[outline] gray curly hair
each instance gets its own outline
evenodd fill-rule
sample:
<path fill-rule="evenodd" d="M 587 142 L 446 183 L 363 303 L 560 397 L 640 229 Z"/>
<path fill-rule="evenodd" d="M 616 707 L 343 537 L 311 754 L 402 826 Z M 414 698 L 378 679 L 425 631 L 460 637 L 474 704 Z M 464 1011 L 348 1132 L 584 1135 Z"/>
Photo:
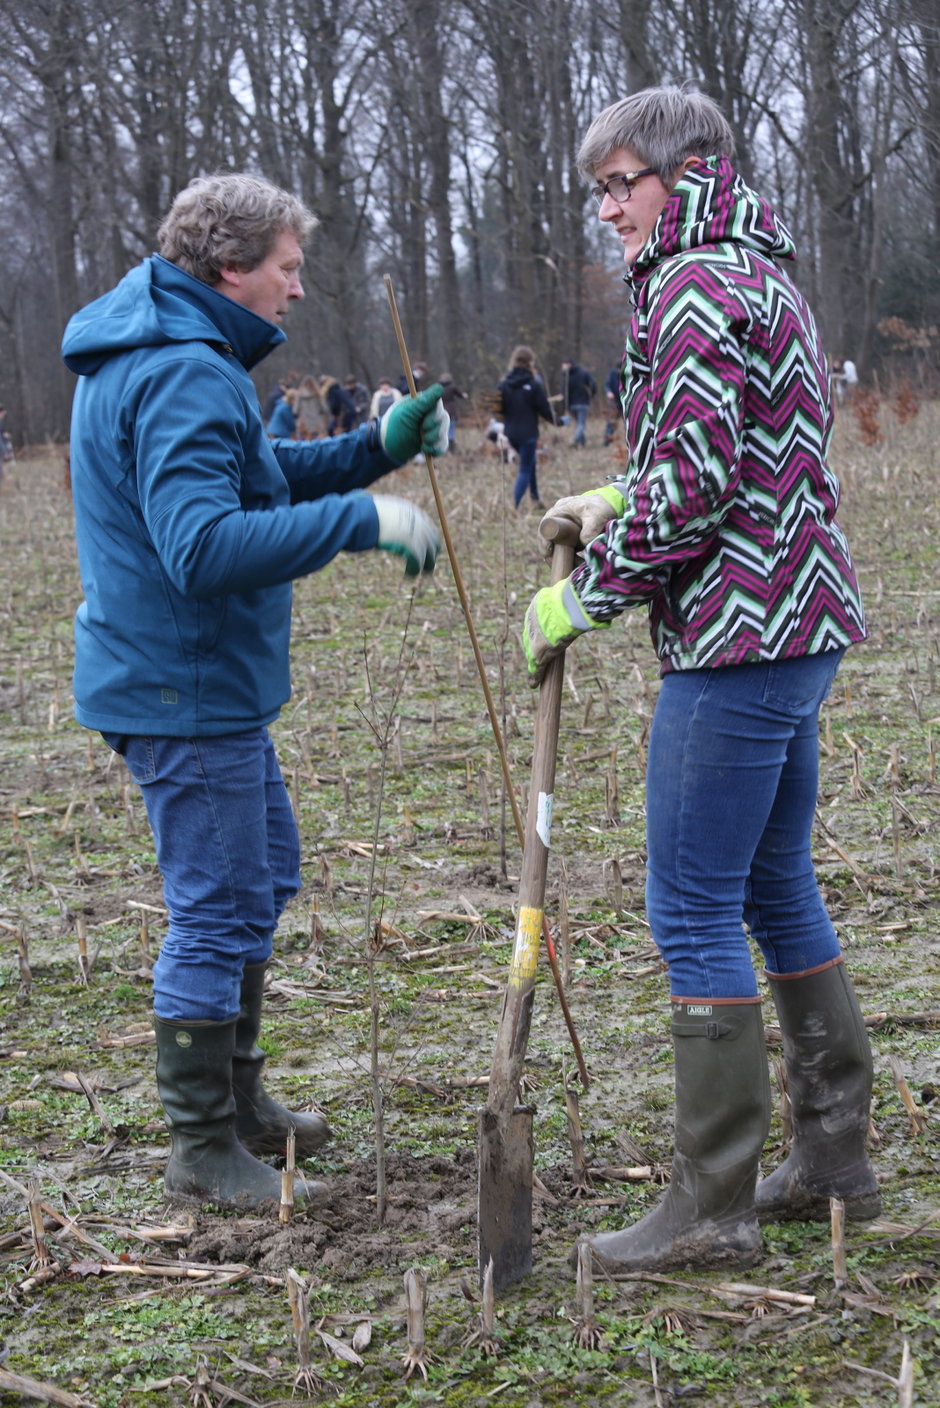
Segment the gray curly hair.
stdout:
<path fill-rule="evenodd" d="M 249 271 L 263 263 L 281 232 L 290 231 L 303 247 L 319 222 L 310 210 L 291 194 L 265 180 L 245 174 L 218 174 L 194 179 L 176 197 L 158 232 L 159 254 L 210 286 L 218 283 L 225 267 Z"/>
<path fill-rule="evenodd" d="M 594 179 L 597 168 L 614 151 L 624 147 L 636 154 L 642 165 L 652 167 L 668 187 L 683 161 L 690 157 L 731 156 L 734 150 L 734 133 L 716 102 L 702 93 L 681 88 L 655 87 L 642 90 L 609 106 L 591 123 L 577 154 L 577 167 L 586 178 Z"/>

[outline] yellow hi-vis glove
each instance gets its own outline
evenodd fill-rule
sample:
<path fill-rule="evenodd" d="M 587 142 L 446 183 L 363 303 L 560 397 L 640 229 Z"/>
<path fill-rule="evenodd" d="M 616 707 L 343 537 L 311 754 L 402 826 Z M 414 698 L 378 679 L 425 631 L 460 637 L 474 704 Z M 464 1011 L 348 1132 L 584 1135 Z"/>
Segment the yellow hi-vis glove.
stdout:
<path fill-rule="evenodd" d="M 602 534 L 608 522 L 623 515 L 627 502 L 622 491 L 625 486 L 623 481 L 616 481 L 581 495 L 560 498 L 548 512 L 546 518 L 565 517 L 579 526 L 579 542 L 583 548 Z M 539 539 L 545 556 L 551 558 L 553 544 L 540 534 Z"/>
<path fill-rule="evenodd" d="M 534 688 L 540 684 L 549 662 L 564 651 L 569 644 L 587 631 L 609 627 L 610 622 L 597 622 L 586 614 L 571 584 L 570 578 L 564 578 L 534 595 L 526 612 L 523 629 L 523 645 L 527 662 L 530 686 Z"/>

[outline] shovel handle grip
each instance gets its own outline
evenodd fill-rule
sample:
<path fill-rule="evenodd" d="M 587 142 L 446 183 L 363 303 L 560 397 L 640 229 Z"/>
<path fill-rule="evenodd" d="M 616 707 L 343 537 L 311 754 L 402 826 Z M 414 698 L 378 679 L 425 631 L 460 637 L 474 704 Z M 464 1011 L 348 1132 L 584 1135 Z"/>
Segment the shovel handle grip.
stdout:
<path fill-rule="evenodd" d="M 546 515 L 541 521 L 539 528 L 540 535 L 557 546 L 562 546 L 576 549 L 580 546 L 579 525 L 567 517 Z M 570 564 L 564 575 L 568 575 L 571 569 Z"/>

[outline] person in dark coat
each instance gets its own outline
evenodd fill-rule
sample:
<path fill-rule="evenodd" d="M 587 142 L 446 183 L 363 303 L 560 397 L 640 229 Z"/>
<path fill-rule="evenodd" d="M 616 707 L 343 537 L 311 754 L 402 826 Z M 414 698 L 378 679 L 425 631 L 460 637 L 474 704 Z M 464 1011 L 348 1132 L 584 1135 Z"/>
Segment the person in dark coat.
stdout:
<path fill-rule="evenodd" d="M 355 412 L 355 419 L 351 428 L 355 428 L 367 419 L 371 398 L 371 393 L 365 384 L 357 380 L 355 376 L 351 374 L 346 377 L 345 387 L 354 404 Z"/>
<path fill-rule="evenodd" d="M 351 395 L 334 377 L 326 376 L 320 381 L 320 395 L 329 412 L 330 418 L 326 434 L 331 437 L 338 433 L 348 433 L 353 427 L 356 417 L 356 407 Z"/>
<path fill-rule="evenodd" d="M 513 350 L 506 376 L 498 385 L 505 436 L 520 458 L 514 490 L 514 502 L 517 510 L 528 491 L 535 508 L 543 508 L 538 494 L 536 470 L 539 418 L 554 423 L 554 418 L 541 378 L 536 374 L 534 353 L 530 347 L 521 344 Z"/>
<path fill-rule="evenodd" d="M 416 391 L 420 391 L 424 382 L 427 370 L 425 364 L 417 361 L 412 368 L 412 375 Z M 397 388 L 403 397 L 410 395 L 410 387 L 408 378 L 404 372 L 399 377 Z"/>
<path fill-rule="evenodd" d="M 585 432 L 586 420 L 591 401 L 597 390 L 596 381 L 591 373 L 568 358 L 562 362 L 562 384 L 563 404 L 565 409 L 575 420 L 575 433 L 571 444 L 582 447 L 586 444 Z"/>

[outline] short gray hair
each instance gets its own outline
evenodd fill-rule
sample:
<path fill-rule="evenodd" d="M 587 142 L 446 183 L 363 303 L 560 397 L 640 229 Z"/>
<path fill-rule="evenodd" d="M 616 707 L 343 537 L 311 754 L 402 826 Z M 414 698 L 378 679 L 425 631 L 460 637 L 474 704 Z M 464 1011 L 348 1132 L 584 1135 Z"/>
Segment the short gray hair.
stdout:
<path fill-rule="evenodd" d="M 194 179 L 176 197 L 158 232 L 159 252 L 164 257 L 207 284 L 217 284 L 225 267 L 249 272 L 260 265 L 268 255 L 279 235 L 287 230 L 303 247 L 319 221 L 295 196 L 265 180 L 245 174 L 218 174 Z"/>
<path fill-rule="evenodd" d="M 681 88 L 658 87 L 642 90 L 609 106 L 591 123 L 577 154 L 578 169 L 589 179 L 595 178 L 597 168 L 615 149 L 626 148 L 635 153 L 642 165 L 652 167 L 667 186 L 687 157 L 732 156 L 734 149 L 734 135 L 730 125 L 716 102 L 702 93 Z"/>

